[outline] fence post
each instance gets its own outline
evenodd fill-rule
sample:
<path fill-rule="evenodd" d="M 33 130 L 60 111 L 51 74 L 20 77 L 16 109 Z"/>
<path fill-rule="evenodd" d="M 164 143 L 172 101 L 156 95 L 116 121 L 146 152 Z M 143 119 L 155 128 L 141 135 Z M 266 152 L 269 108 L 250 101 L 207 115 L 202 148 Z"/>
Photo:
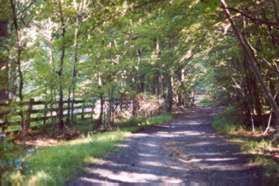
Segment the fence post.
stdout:
<path fill-rule="evenodd" d="M 137 113 L 137 111 L 138 105 L 137 107 L 138 104 L 136 98 L 133 98 L 132 103 L 132 113 L 133 117 L 135 117 Z"/>
<path fill-rule="evenodd" d="M 81 119 L 84 119 L 84 115 L 85 107 L 85 103 L 83 103 L 82 106 L 82 114 Z"/>
<path fill-rule="evenodd" d="M 9 116 L 5 115 L 4 120 L 4 126 L 2 128 L 2 132 L 6 133 L 5 132 L 5 131 L 8 127 L 9 123 L 8 117 Z"/>
<path fill-rule="evenodd" d="M 67 102 L 67 124 L 72 124 L 71 117 L 71 98 L 69 95 Z"/>
<path fill-rule="evenodd" d="M 121 95 L 120 100 L 120 110 L 122 113 L 123 109 L 123 97 Z"/>
<path fill-rule="evenodd" d="M 31 120 L 31 116 L 32 112 L 34 99 L 33 98 L 31 99 L 30 100 L 28 104 L 28 108 L 26 113 L 26 117 L 24 127 L 23 131 L 24 130 L 26 133 L 28 129 L 29 129 L 31 121 L 29 120 Z"/>
<path fill-rule="evenodd" d="M 8 120 L 9 108 L 9 103 L 4 103 L 0 102 L 0 119 L 1 117 L 0 122 L 0 128 L 2 131 L 3 133 L 5 129 L 5 128 L 8 124 Z"/>
<path fill-rule="evenodd" d="M 6 135 L 5 135 L 4 131 L 0 131 L 0 144 L 4 144 Z"/>
<path fill-rule="evenodd" d="M 47 116 L 48 110 L 48 103 L 46 100 L 44 107 L 44 114 L 43 125 L 46 125 Z"/>
<path fill-rule="evenodd" d="M 71 101 L 70 110 L 71 114 L 70 112 L 70 118 L 71 124 L 74 124 L 75 122 L 75 112 L 74 114 L 75 106 L 75 98 L 74 95 Z"/>
<path fill-rule="evenodd" d="M 91 121 L 94 121 L 94 107 L 95 107 L 94 103 L 92 103 L 91 108 Z"/>
<path fill-rule="evenodd" d="M 51 124 L 55 123 L 54 122 L 53 112 L 54 110 L 53 103 L 53 99 L 51 99 L 49 105 L 50 107 L 49 108 L 50 114 Z"/>

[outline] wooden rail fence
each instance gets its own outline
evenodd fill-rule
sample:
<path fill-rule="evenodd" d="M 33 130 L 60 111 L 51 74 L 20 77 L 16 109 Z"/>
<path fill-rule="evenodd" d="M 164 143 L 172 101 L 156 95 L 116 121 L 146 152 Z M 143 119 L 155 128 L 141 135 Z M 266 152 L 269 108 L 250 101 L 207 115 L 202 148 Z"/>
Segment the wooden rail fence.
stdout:
<path fill-rule="evenodd" d="M 33 98 L 28 101 L 22 102 L 0 103 L 0 131 L 5 132 L 11 132 L 20 131 L 21 129 L 22 116 L 24 117 L 24 121 L 30 128 L 39 126 L 44 125 L 48 123 L 55 123 L 57 118 L 58 108 L 58 101 L 53 102 L 41 101 L 35 101 Z M 72 112 L 75 117 L 79 117 L 82 119 L 93 119 L 97 105 L 94 101 L 82 100 L 76 100 L 72 101 L 66 100 L 63 103 L 63 113 L 64 119 L 70 119 Z M 132 101 L 128 100 L 113 100 L 113 112 L 117 112 L 132 109 Z M 107 110 L 109 106 L 109 100 L 105 100 L 104 105 L 104 110 Z M 71 106 L 74 101 L 74 106 L 72 110 Z"/>
<path fill-rule="evenodd" d="M 1 131 L 9 130 L 14 131 L 21 130 L 22 115 L 24 118 L 24 122 L 28 124 L 31 128 L 32 127 L 46 124 L 50 120 L 54 123 L 57 116 L 58 110 L 58 101 L 54 102 L 40 101 L 36 101 L 32 98 L 30 101 L 20 102 L 4 103 L 0 103 L 0 109 L 1 107 L 0 116 L 0 127 Z M 93 118 L 94 110 L 94 103 L 89 101 L 79 100 L 72 101 L 64 100 L 63 103 L 63 115 L 65 119 L 69 119 L 71 107 L 69 107 L 73 101 L 74 103 L 73 112 L 74 116 L 81 116 L 82 119 L 89 116 Z"/>

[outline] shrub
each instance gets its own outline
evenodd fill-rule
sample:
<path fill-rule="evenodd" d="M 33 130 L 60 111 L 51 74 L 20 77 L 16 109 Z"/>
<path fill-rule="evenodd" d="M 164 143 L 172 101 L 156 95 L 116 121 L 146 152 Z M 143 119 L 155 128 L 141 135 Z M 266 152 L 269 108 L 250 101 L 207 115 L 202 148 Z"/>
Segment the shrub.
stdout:
<path fill-rule="evenodd" d="M 21 168 L 20 167 L 19 163 L 15 163 L 21 161 L 16 159 L 19 158 L 21 154 L 22 150 L 20 147 L 8 142 L 7 140 L 3 140 L 5 141 L 0 144 L 0 177 L 2 177 L 2 175 L 4 172 L 5 171 L 13 169 L 17 167 L 17 168 Z"/>
<path fill-rule="evenodd" d="M 218 132 L 223 133 L 230 134 L 235 132 L 241 129 L 241 125 L 239 123 L 239 117 L 234 107 L 230 106 L 222 113 L 215 117 L 213 122 L 213 126 Z"/>

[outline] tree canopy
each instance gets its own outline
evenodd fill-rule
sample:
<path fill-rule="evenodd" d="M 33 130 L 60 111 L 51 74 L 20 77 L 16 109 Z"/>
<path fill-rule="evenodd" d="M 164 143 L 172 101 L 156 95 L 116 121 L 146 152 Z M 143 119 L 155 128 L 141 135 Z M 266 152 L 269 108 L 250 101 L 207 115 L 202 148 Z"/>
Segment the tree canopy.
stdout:
<path fill-rule="evenodd" d="M 59 126 L 62 130 L 65 124 L 63 117 L 63 100 L 87 99 L 98 100 L 111 100 L 126 97 L 133 99 L 140 93 L 155 95 L 165 100 L 165 109 L 170 112 L 174 105 L 191 105 L 193 94 L 208 94 L 219 104 L 231 103 L 239 109 L 244 121 L 253 128 L 255 124 L 264 125 L 262 121 L 266 114 L 274 113 L 274 123 L 278 123 L 279 112 L 278 101 L 278 35 L 279 23 L 278 4 L 277 0 L 263 1 L 186 0 L 133 1 L 129 0 L 105 1 L 74 0 L 42 1 L 26 0 L 22 1 L 12 0 L 2 0 L 0 18 L 2 32 L 6 27 L 8 34 L 1 38 L 1 57 L 6 70 L 2 70 L 3 82 L 7 82 L 1 90 L 8 90 L 9 96 L 8 100 L 12 102 L 27 101 L 32 98 L 41 99 L 51 102 L 59 101 L 57 114 Z M 24 128 L 24 114 L 22 110 L 22 128 Z M 68 104 L 69 109 L 74 105 Z"/>

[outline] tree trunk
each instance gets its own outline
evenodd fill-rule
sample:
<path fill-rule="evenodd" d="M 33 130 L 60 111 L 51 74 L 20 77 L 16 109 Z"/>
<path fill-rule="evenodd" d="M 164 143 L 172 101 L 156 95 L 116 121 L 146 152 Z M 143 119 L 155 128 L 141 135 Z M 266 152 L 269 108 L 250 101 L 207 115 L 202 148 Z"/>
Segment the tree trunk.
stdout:
<path fill-rule="evenodd" d="M 71 117 L 70 121 L 71 123 L 74 122 L 74 108 L 75 92 L 76 88 L 77 70 L 77 65 L 79 57 L 78 52 L 79 52 L 79 48 L 78 41 L 80 33 L 80 28 L 79 30 L 80 24 L 79 15 L 77 15 L 76 18 L 76 27 L 74 37 L 74 59 L 72 73 L 72 86 L 71 95 L 72 99 L 71 110 Z"/>
<path fill-rule="evenodd" d="M 1 55 L 0 58 L 0 103 L 8 103 L 9 99 L 8 86 L 9 88 L 9 73 L 8 66 L 9 68 L 8 57 L 5 55 Z M 0 18 L 0 45 L 4 44 L 5 43 L 7 38 L 8 38 L 8 17 L 5 19 L 1 19 L 1 16 Z M 2 129 L 2 131 L 0 131 L 0 135 L 5 129 L 6 124 L 7 126 L 7 116 L 2 117 L 1 115 L 0 122 L 0 129 Z M 8 1 L 4 1 L 4 2 L 0 0 L 1 5 L 1 9 L 8 9 Z M 8 110 L 10 109 L 5 106 L 0 106 L 0 112 L 6 111 L 10 111 Z M 1 144 L 1 140 L 0 142 Z"/>
<path fill-rule="evenodd" d="M 138 91 L 140 92 L 144 92 L 145 85 L 144 82 L 144 78 L 145 78 L 143 73 L 140 71 L 141 61 L 142 52 L 139 48 L 137 51 L 137 68 L 138 66 L 137 73 L 137 77 Z"/>
<path fill-rule="evenodd" d="M 71 107 L 72 103 L 71 96 L 71 89 L 69 86 L 68 91 L 67 106 L 67 124 L 72 124 L 71 119 L 71 109 L 72 111 Z"/>
<path fill-rule="evenodd" d="M 64 67 L 65 49 L 65 34 L 66 32 L 64 16 L 61 0 L 58 1 L 58 2 L 61 26 L 62 31 L 61 35 L 62 39 L 61 52 L 60 61 L 60 65 L 58 73 L 59 79 L 59 96 L 58 113 L 58 128 L 61 130 L 65 129 L 64 128 L 63 111 L 63 100 L 64 96 L 63 87 L 63 77 Z"/>
<path fill-rule="evenodd" d="M 19 83 L 18 94 L 20 102 L 23 102 L 24 97 L 23 96 L 23 88 L 24 84 L 23 79 L 23 75 L 21 65 L 21 57 L 22 51 L 20 41 L 19 28 L 17 14 L 16 5 L 14 1 L 15 0 L 10 0 L 11 7 L 12 11 L 13 22 L 15 30 L 16 38 L 16 58 L 17 70 L 19 79 Z M 26 133 L 27 129 L 26 123 L 24 115 L 23 105 L 20 105 L 21 109 L 20 110 L 21 123 L 22 133 Z"/>
<path fill-rule="evenodd" d="M 172 111 L 173 101 L 173 90 L 172 79 L 171 75 L 168 75 L 167 80 L 167 100 L 166 98 L 167 106 L 167 112 L 171 112 Z"/>
<path fill-rule="evenodd" d="M 103 118 L 104 108 L 104 101 L 103 94 L 100 94 L 100 110 L 99 119 L 98 117 L 96 128 L 98 129 L 102 126 L 103 122 Z"/>
<path fill-rule="evenodd" d="M 244 63 L 245 74 L 245 78 L 243 100 L 243 107 L 245 108 L 246 112 L 246 117 L 247 122 L 250 122 L 252 131 L 254 132 L 255 131 L 254 120 L 253 112 L 254 108 L 254 99 L 253 99 L 255 95 L 254 96 L 255 91 L 251 85 L 255 84 L 255 80 L 254 79 L 251 75 L 251 72 L 247 63 L 247 61 L 245 57 L 243 64 Z"/>
<path fill-rule="evenodd" d="M 167 106 L 167 112 L 171 112 L 172 111 L 173 101 L 173 76 L 172 78 L 173 71 L 170 67 L 173 60 L 174 60 L 173 41 L 170 39 L 168 43 L 168 47 L 169 53 L 168 60 L 167 62 L 165 72 L 166 70 L 166 76 L 167 92 L 166 98 Z"/>

